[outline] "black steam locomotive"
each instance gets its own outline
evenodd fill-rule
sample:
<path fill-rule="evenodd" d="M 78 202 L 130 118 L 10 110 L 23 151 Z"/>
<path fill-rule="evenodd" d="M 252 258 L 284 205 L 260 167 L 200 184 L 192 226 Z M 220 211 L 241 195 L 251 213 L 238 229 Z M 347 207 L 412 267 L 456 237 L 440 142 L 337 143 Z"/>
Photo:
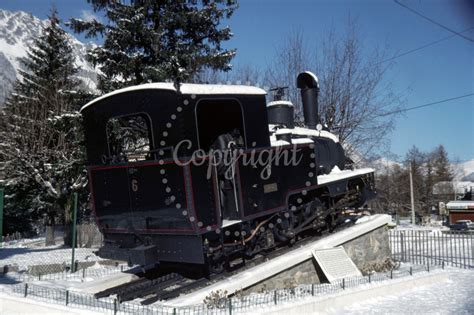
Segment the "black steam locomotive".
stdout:
<path fill-rule="evenodd" d="M 311 72 L 305 72 L 298 75 L 297 84 L 301 92 L 306 128 L 294 127 L 292 103 L 278 99 L 266 104 L 266 91 L 256 87 L 232 85 L 211 85 L 159 83 L 144 84 L 119 90 L 93 100 L 81 109 L 84 118 L 91 190 L 95 214 L 106 243 L 98 253 L 103 257 L 127 260 L 132 263 L 147 264 L 201 265 L 212 272 L 219 272 L 233 260 L 247 258 L 281 245 L 293 243 L 298 235 L 332 229 L 338 224 L 341 211 L 349 207 L 360 207 L 375 194 L 373 169 L 349 169 L 344 151 L 336 136 L 322 129 L 318 122 L 318 80 Z"/>

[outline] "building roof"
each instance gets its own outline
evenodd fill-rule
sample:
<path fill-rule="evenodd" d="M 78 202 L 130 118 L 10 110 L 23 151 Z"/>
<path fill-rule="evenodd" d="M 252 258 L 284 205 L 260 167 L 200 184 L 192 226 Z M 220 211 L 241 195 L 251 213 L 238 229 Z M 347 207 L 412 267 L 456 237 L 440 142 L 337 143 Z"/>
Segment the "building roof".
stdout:
<path fill-rule="evenodd" d="M 464 201 L 458 200 L 460 201 L 451 201 L 446 204 L 446 208 L 450 210 L 474 210 L 474 201 Z"/>

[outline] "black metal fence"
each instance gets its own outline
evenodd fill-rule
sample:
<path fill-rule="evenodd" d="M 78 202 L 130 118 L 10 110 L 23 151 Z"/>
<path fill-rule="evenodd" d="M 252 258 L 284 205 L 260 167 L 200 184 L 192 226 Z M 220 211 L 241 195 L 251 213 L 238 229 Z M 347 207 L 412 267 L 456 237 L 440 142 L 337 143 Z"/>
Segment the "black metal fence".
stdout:
<path fill-rule="evenodd" d="M 470 269 L 474 268 L 474 233 L 468 231 L 414 230 L 391 230 L 389 233 L 390 244 L 393 258 L 403 262 L 410 262 L 415 264 L 434 265 L 447 265 L 462 268 Z"/>
<path fill-rule="evenodd" d="M 112 298 L 95 299 L 92 295 L 56 288 L 50 288 L 34 284 L 22 283 L 4 286 L 3 290 L 19 295 L 36 299 L 46 300 L 52 303 L 116 314 L 231 314 L 254 311 L 256 307 L 267 307 L 314 296 L 314 297 L 341 292 L 346 289 L 369 283 L 405 277 L 419 273 L 443 268 L 449 266 L 464 268 L 474 268 L 474 234 L 460 232 L 417 230 L 390 230 L 389 235 L 390 244 L 393 258 L 405 262 L 410 262 L 414 265 L 383 273 L 377 273 L 362 277 L 342 279 L 330 284 L 307 284 L 298 286 L 294 288 L 281 289 L 242 296 L 237 293 L 231 298 L 220 297 L 204 304 L 176 308 L 163 305 L 144 306 L 136 302 L 128 302 L 120 303 Z M 91 268 L 66 277 L 84 277 L 95 270 Z M 118 266 L 110 268 L 107 272 L 119 272 Z M 25 281 L 34 279 L 21 279 Z"/>
<path fill-rule="evenodd" d="M 65 269 L 61 271 L 53 270 L 48 271 L 49 265 L 43 265 L 44 269 L 33 273 L 28 271 L 18 272 L 14 270 L 8 270 L 8 266 L 4 266 L 2 271 L 0 268 L 0 279 L 7 279 L 11 281 L 24 282 L 46 280 L 82 280 L 88 277 L 99 278 L 113 274 L 117 274 L 129 268 L 125 264 L 117 265 L 94 267 L 83 267 L 77 262 L 76 272 L 72 273 L 70 269 Z"/>
<path fill-rule="evenodd" d="M 374 282 L 378 282 L 391 279 L 396 279 L 426 272 L 432 270 L 434 266 L 412 266 L 408 268 L 381 273 L 373 274 L 366 276 L 341 279 L 329 284 L 310 284 L 300 285 L 294 288 L 274 290 L 242 296 L 236 295 L 230 298 L 223 298 L 215 300 L 210 303 L 180 307 L 173 307 L 157 304 L 148 306 L 144 306 L 136 302 L 129 302 L 119 303 L 115 298 L 107 298 L 95 299 L 93 295 L 56 288 L 50 288 L 43 286 L 25 283 L 8 286 L 3 289 L 20 296 L 47 301 L 51 303 L 66 305 L 73 307 L 99 311 L 111 314 L 165 314 L 169 315 L 200 314 L 235 314 L 243 312 L 257 312 L 255 308 L 279 305 L 286 302 L 295 301 L 310 297 L 315 297 L 342 292 L 347 289 Z"/>

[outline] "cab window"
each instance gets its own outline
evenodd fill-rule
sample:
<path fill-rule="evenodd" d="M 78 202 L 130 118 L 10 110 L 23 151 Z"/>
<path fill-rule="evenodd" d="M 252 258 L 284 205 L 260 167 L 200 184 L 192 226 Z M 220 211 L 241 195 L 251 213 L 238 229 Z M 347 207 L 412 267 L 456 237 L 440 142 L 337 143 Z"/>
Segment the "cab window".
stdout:
<path fill-rule="evenodd" d="M 152 143 L 151 122 L 148 116 L 144 114 L 135 114 L 131 115 L 115 117 L 108 119 L 106 127 L 110 162 L 136 162 L 151 159 Z"/>

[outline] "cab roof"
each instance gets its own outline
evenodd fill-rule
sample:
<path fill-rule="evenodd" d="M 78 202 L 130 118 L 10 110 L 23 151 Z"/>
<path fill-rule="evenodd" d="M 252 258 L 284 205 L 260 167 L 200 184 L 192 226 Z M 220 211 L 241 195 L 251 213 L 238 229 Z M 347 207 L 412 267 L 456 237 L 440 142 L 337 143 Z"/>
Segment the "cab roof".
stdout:
<path fill-rule="evenodd" d="M 202 95 L 266 95 L 266 91 L 260 88 L 251 86 L 239 85 L 202 84 L 190 84 L 187 83 L 179 85 L 179 94 Z M 82 107 L 80 111 L 82 111 L 100 101 L 111 96 L 133 91 L 154 89 L 172 91 L 178 93 L 178 91 L 173 83 L 148 83 L 124 88 L 105 94 L 91 101 Z"/>

